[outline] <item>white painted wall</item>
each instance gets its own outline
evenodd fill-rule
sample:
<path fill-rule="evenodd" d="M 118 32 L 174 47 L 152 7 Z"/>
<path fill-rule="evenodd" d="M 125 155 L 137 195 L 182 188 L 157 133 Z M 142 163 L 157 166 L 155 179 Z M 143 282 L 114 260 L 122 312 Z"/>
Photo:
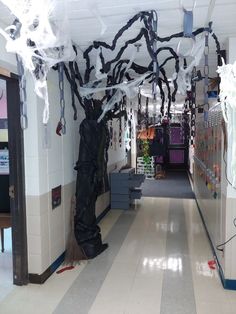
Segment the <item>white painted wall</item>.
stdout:
<path fill-rule="evenodd" d="M 47 79 L 49 96 L 50 110 L 50 119 L 46 128 L 43 124 L 42 118 L 44 102 L 35 95 L 33 83 L 30 75 L 27 80 L 28 111 L 29 127 L 24 131 L 25 149 L 25 174 L 27 209 L 27 220 L 28 256 L 29 272 L 40 274 L 44 271 L 64 252 L 69 231 L 70 213 L 70 200 L 74 193 L 74 184 L 76 177 L 76 171 L 73 169 L 78 158 L 79 138 L 79 125 L 84 117 L 83 112 L 78 105 L 78 121 L 73 121 L 73 112 L 71 104 L 70 86 L 65 79 L 65 99 L 66 107 L 65 111 L 66 123 L 66 135 L 59 136 L 55 133 L 60 114 L 58 82 L 57 72 L 52 70 L 49 74 Z M 62 202 L 60 206 L 52 210 L 51 201 L 51 190 L 60 184 L 62 187 Z"/>
<path fill-rule="evenodd" d="M 28 127 L 24 132 L 25 174 L 26 196 L 27 230 L 29 272 L 39 274 L 45 271 L 64 251 L 66 246 L 66 242 L 70 228 L 70 200 L 75 191 L 76 171 L 73 169 L 78 158 L 79 142 L 79 124 L 84 119 L 84 114 L 77 102 L 78 114 L 78 121 L 73 121 L 73 112 L 71 104 L 71 97 L 70 86 L 65 78 L 65 93 L 67 130 L 66 134 L 60 137 L 55 133 L 60 114 L 58 81 L 57 72 L 52 70 L 47 77 L 50 107 L 50 119 L 46 128 L 42 123 L 43 101 L 36 96 L 32 77 L 27 74 L 27 81 Z M 124 138 L 122 138 L 122 146 L 120 147 L 118 141 L 116 149 L 112 148 L 109 149 L 109 158 L 108 167 L 111 171 L 115 167 L 119 167 L 125 164 L 125 155 Z M 0 35 L 0 65 L 12 72 L 17 73 L 15 55 L 5 52 L 5 41 Z M 51 189 L 59 185 L 62 185 L 62 205 L 53 210 L 51 207 Z M 96 208 L 97 216 L 110 204 L 109 191 L 99 197 Z M 118 121 L 114 120 L 113 127 L 117 133 L 117 141 L 119 134 L 119 128 Z M 45 135 L 47 139 L 45 142 Z"/>
<path fill-rule="evenodd" d="M 65 111 L 66 121 L 66 134 L 61 136 L 56 135 L 56 129 L 60 116 L 60 110 L 57 72 L 51 71 L 48 76 L 48 86 L 50 109 L 50 119 L 48 125 L 44 126 L 42 122 L 43 109 L 44 105 L 43 101 L 36 96 L 31 76 L 27 81 L 28 112 L 29 126 L 24 132 L 25 148 L 25 157 L 26 195 L 41 195 L 50 191 L 54 187 L 58 185 L 65 185 L 75 181 L 76 173 L 73 168 L 78 158 L 79 136 L 79 125 L 84 117 L 83 112 L 78 105 L 78 121 L 73 121 L 73 112 L 71 104 L 71 99 L 70 88 L 66 79 L 65 82 L 65 97 L 66 107 Z"/>
<path fill-rule="evenodd" d="M 236 218 L 236 190 L 229 184 L 227 184 L 226 196 L 225 217 L 225 240 L 229 239 L 232 235 L 236 233 L 236 229 L 232 221 Z M 236 280 L 236 266 L 235 262 L 236 258 L 236 241 L 235 239 L 231 241 L 225 247 L 225 274 L 226 278 L 232 279 Z M 236 60 L 236 37 L 232 38 L 229 38 L 228 43 L 228 63 L 233 64 Z M 227 164 L 227 174 L 229 181 L 232 181 L 232 176 L 230 166 L 231 162 L 232 140 L 235 140 L 230 136 L 228 136 L 228 143 Z M 233 157 L 236 158 L 236 156 Z"/>
<path fill-rule="evenodd" d="M 50 107 L 50 120 L 46 129 L 42 122 L 42 116 L 44 103 L 35 95 L 32 79 L 27 79 L 27 92 L 29 103 L 35 105 L 29 107 L 28 113 L 29 123 L 29 127 L 24 131 L 25 145 L 26 192 L 28 201 L 27 212 L 28 240 L 29 268 L 29 272 L 41 274 L 65 251 L 67 239 L 70 228 L 70 198 L 75 194 L 75 189 L 76 171 L 73 169 L 78 158 L 79 140 L 79 124 L 84 118 L 84 113 L 78 105 L 78 121 L 73 121 L 73 112 L 71 104 L 70 86 L 65 79 L 66 124 L 67 130 L 65 135 L 59 137 L 55 132 L 59 118 L 60 112 L 58 82 L 57 72 L 51 71 L 48 76 L 48 87 Z M 109 148 L 109 160 L 108 167 L 119 166 L 124 159 L 125 154 L 124 145 L 124 140 L 122 137 L 122 147 L 117 141 L 116 150 Z M 51 207 L 51 189 L 59 185 L 65 188 L 62 191 L 62 205 L 53 210 Z M 99 215 L 110 203 L 109 192 L 100 196 L 97 202 L 96 209 L 96 214 Z M 113 126 L 117 133 L 118 140 L 119 128 L 118 121 L 113 121 Z M 34 202 L 40 199 L 38 208 L 34 209 Z M 47 135 L 47 140 L 45 144 L 45 135 Z"/>
<path fill-rule="evenodd" d="M 236 229 L 233 223 L 233 221 L 236 216 L 236 190 L 231 187 L 226 178 L 225 173 L 225 164 L 223 160 L 223 154 L 222 152 L 221 173 L 221 197 L 215 201 L 200 179 L 195 175 L 194 179 L 196 196 L 198 200 L 209 232 L 214 246 L 224 242 L 236 233 Z M 226 279 L 236 280 L 236 240 L 234 239 L 224 247 L 224 254 L 216 250 L 218 257 Z M 228 63 L 234 63 L 236 59 L 236 38 L 229 38 L 228 45 Z M 227 176 L 230 182 L 231 180 L 230 166 L 231 160 L 232 137 L 228 136 L 228 152 L 226 157 L 227 161 Z"/>
<path fill-rule="evenodd" d="M 7 53 L 5 48 L 6 42 L 2 35 L 0 35 L 0 67 L 2 67 L 14 73 L 17 73 L 16 60 L 16 59 L 15 55 L 11 53 Z M 3 29 L 5 29 L 5 26 L 0 23 L 0 27 Z"/>
<path fill-rule="evenodd" d="M 229 37 L 228 44 L 228 63 L 229 63 L 233 64 L 236 60 L 236 37 L 231 37 L 230 39 Z"/>

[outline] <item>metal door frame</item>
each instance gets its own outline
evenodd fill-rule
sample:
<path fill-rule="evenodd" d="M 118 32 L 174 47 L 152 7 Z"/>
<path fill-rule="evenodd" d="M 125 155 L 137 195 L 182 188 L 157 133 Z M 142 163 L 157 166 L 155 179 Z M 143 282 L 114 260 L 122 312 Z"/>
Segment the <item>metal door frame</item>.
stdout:
<path fill-rule="evenodd" d="M 20 118 L 21 113 L 20 110 L 20 96 L 18 76 L 12 73 L 5 71 L 2 75 L 0 72 L 0 78 L 6 80 L 7 99 L 8 121 L 8 134 L 9 156 L 9 165 L 10 173 L 9 178 L 10 186 L 9 191 L 11 196 L 10 201 L 12 225 L 12 247 L 13 269 L 13 283 L 16 285 L 24 285 L 28 283 L 28 265 L 27 242 L 26 217 L 25 185 L 24 158 L 24 152 L 23 131 L 21 127 Z"/>

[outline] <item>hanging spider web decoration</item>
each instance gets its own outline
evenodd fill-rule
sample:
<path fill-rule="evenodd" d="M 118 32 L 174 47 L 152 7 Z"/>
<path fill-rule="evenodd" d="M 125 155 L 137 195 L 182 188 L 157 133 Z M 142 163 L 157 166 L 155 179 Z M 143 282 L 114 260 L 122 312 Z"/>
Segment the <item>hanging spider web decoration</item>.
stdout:
<path fill-rule="evenodd" d="M 4 30 L 0 28 L 0 34 L 2 34 L 6 40 L 6 51 L 14 53 L 20 56 L 24 66 L 32 75 L 35 82 L 35 90 L 38 96 L 45 100 L 45 108 L 43 116 L 43 123 L 47 123 L 49 118 L 49 107 L 47 86 L 46 79 L 48 73 L 51 67 L 60 62 L 72 61 L 75 57 L 67 26 L 66 1 L 60 3 L 63 7 L 63 16 L 58 16 L 56 10 L 57 0 L 1 0 L 8 7 L 15 18 L 13 24 L 8 27 Z"/>
<path fill-rule="evenodd" d="M 224 118 L 227 124 L 228 128 L 228 137 L 233 145 L 228 145 L 228 154 L 231 155 L 230 158 L 231 162 L 230 167 L 232 178 L 232 186 L 236 188 L 236 161 L 235 157 L 236 153 L 236 61 L 232 64 L 227 64 L 226 65 L 222 57 L 222 66 L 219 66 L 217 71 L 219 74 L 221 79 L 220 86 L 220 101 Z"/>
<path fill-rule="evenodd" d="M 217 71 L 219 74 L 221 79 L 220 86 L 220 97 L 221 103 L 225 103 L 233 109 L 236 110 L 236 61 L 232 64 L 225 64 L 223 57 L 222 59 L 222 66 L 219 66 Z M 227 121 L 226 114 L 225 116 L 225 117 Z"/>
<path fill-rule="evenodd" d="M 182 66 L 183 60 L 170 45 L 170 40 L 184 37 L 184 32 L 176 33 L 166 37 L 159 37 L 157 24 L 158 18 L 156 10 L 142 11 L 134 15 L 117 33 L 110 44 L 102 41 L 95 41 L 84 51 L 80 62 L 85 61 L 85 67 L 84 78 L 80 70 L 81 66 L 76 63 L 76 45 L 72 45 L 69 28 L 67 24 L 67 15 L 66 4 L 71 1 L 61 0 L 2 0 L 15 17 L 13 24 L 4 30 L 0 29 L 0 33 L 4 36 L 7 41 L 6 48 L 8 52 L 16 53 L 22 60 L 25 69 L 29 70 L 34 79 L 36 93 L 45 101 L 45 108 L 42 122 L 47 123 L 49 116 L 49 107 L 46 77 L 51 67 L 60 62 L 69 62 L 69 70 L 64 63 L 64 71 L 71 86 L 72 94 L 76 96 L 83 109 L 87 110 L 89 101 L 94 98 L 96 93 L 100 91 L 104 92 L 103 111 L 99 119 L 100 122 L 105 115 L 118 107 L 123 97 L 132 98 L 137 95 L 139 84 L 146 82 L 152 85 L 152 94 L 156 96 L 156 91 L 159 87 L 161 100 L 161 112 L 163 116 L 165 100 L 167 101 L 167 113 L 170 112 L 171 103 L 175 101 L 177 90 L 182 94 L 191 89 L 191 73 L 194 66 L 198 65 L 204 51 L 204 40 L 197 37 L 206 31 L 211 33 L 211 27 L 203 27 L 193 31 L 191 35 L 196 39 L 189 56 L 191 60 L 187 67 Z M 128 46 L 132 45 L 143 40 L 147 49 L 147 54 L 152 61 L 144 67 L 135 62 L 135 53 L 129 59 L 122 59 L 124 53 Z M 136 37 L 131 38 L 124 43 L 113 58 L 106 60 L 105 56 L 111 56 L 106 52 L 118 50 L 117 42 L 134 24 L 138 25 L 139 31 Z M 173 90 L 171 88 L 165 70 L 166 63 L 173 58 L 175 63 L 172 79 Z M 90 7 L 102 25 L 102 34 L 105 30 L 105 25 L 96 9 L 96 5 L 91 5 L 94 1 L 90 0 Z M 159 54 L 163 51 L 169 54 L 162 64 L 158 65 Z M 96 60 L 93 66 L 91 57 L 95 52 Z M 166 85 L 167 92 L 163 91 Z"/>

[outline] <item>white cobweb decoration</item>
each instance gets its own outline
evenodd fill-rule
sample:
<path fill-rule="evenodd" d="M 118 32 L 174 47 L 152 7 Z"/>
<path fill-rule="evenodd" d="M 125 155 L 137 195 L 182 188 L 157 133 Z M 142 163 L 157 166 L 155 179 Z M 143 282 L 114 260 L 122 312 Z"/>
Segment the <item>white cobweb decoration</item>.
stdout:
<path fill-rule="evenodd" d="M 183 65 L 180 66 L 180 69 L 177 77 L 177 81 L 178 89 L 181 95 L 186 95 L 186 92 L 191 90 L 191 77 L 193 69 L 193 68 L 198 66 L 202 57 L 204 53 L 205 43 L 205 38 L 203 37 L 204 38 L 197 39 L 194 44 L 193 48 L 189 56 L 190 58 L 191 56 L 192 60 L 189 65 L 185 69 Z M 174 73 L 173 78 L 174 80 L 176 77 L 176 73 Z"/>
<path fill-rule="evenodd" d="M 223 115 L 228 127 L 228 137 L 232 145 L 228 145 L 228 153 L 230 157 L 231 162 L 230 167 L 232 178 L 232 186 L 236 188 L 236 157 L 235 159 L 236 153 L 236 61 L 232 64 L 226 64 L 222 58 L 222 66 L 218 67 L 217 73 L 219 73 L 221 79 L 220 86 L 220 99 Z"/>
<path fill-rule="evenodd" d="M 128 99 L 131 99 L 138 95 L 138 88 L 140 84 L 144 81 L 145 81 L 146 77 L 150 75 L 150 72 L 147 72 L 147 73 L 140 76 L 131 81 L 125 81 L 121 83 L 110 86 L 93 88 L 87 87 L 80 87 L 80 96 L 89 98 L 92 94 L 106 91 L 116 89 L 116 91 L 109 101 L 107 103 L 103 104 L 102 109 L 103 111 L 101 115 L 98 120 L 99 123 L 104 117 L 108 111 L 112 110 L 115 106 L 115 104 L 119 103 L 125 95 L 126 95 Z"/>
<path fill-rule="evenodd" d="M 7 52 L 17 53 L 20 56 L 24 66 L 32 75 L 35 83 L 35 90 L 37 95 L 44 100 L 45 106 L 43 116 L 43 123 L 47 124 L 49 117 L 49 106 L 47 85 L 46 78 L 51 67 L 60 62 L 69 61 L 75 58 L 71 40 L 68 34 L 66 7 L 66 0 L 58 2 L 57 0 L 1 0 L 10 10 L 14 17 L 18 19 L 18 22 L 11 25 L 4 30 L 0 28 L 0 34 L 2 34 L 6 40 L 6 48 Z M 57 3 L 60 3 L 61 10 L 57 10 Z M 58 16 L 60 11 L 62 15 Z"/>
<path fill-rule="evenodd" d="M 222 60 L 222 66 L 218 67 L 217 71 L 219 74 L 221 79 L 220 86 L 220 100 L 223 105 L 224 102 L 228 106 L 235 110 L 236 110 L 236 61 L 232 64 L 225 64 L 223 57 Z M 226 121 L 227 123 L 227 119 L 225 115 Z"/>

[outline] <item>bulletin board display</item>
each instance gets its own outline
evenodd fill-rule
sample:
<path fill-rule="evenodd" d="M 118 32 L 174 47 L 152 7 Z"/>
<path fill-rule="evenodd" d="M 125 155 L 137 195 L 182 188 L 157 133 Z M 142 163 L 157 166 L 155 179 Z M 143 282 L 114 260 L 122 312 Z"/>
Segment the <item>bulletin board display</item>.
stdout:
<path fill-rule="evenodd" d="M 196 175 L 201 178 L 203 184 L 205 184 L 207 188 L 211 193 L 213 198 L 217 199 L 220 195 L 221 189 L 221 173 L 222 151 L 222 118 L 223 120 L 221 109 L 216 109 L 208 112 L 208 119 L 205 121 L 197 122 L 196 125 L 195 150 L 194 157 Z"/>
<path fill-rule="evenodd" d="M 173 145 L 184 144 L 184 130 L 183 132 L 182 127 L 170 127 L 170 144 Z"/>
<path fill-rule="evenodd" d="M 183 164 L 185 160 L 185 151 L 180 149 L 176 150 L 174 149 L 170 149 L 169 152 L 169 162 L 172 164 Z"/>
<path fill-rule="evenodd" d="M 1 79 L 0 80 L 0 142 L 8 142 L 8 127 L 7 110 L 7 105 L 6 86 L 6 81 Z"/>
<path fill-rule="evenodd" d="M 9 175 L 9 151 L 6 149 L 2 150 L 0 150 L 0 175 Z"/>

